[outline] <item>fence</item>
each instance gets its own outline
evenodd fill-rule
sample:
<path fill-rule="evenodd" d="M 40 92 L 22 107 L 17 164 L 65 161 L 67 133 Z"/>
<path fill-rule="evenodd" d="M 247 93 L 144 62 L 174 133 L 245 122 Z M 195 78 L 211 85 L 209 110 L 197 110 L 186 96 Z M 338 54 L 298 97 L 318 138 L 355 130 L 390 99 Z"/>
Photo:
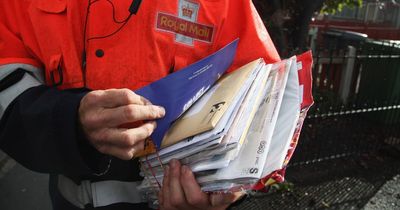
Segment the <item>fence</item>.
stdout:
<path fill-rule="evenodd" d="M 315 104 L 310 111 L 304 125 L 297 150 L 290 165 L 298 165 L 311 163 L 353 155 L 357 155 L 374 152 L 384 146 L 393 146 L 400 145 L 400 44 L 367 40 L 362 42 L 357 46 L 333 47 L 329 49 L 321 49 L 314 52 L 313 83 Z"/>

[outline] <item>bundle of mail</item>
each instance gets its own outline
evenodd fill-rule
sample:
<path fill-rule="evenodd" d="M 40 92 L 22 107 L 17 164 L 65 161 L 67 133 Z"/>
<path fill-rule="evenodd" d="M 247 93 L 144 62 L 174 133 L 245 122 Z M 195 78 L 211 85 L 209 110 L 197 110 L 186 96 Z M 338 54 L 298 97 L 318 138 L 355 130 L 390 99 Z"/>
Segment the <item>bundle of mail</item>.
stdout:
<path fill-rule="evenodd" d="M 194 92 L 194 97 L 199 99 L 188 103 L 184 103 L 182 113 L 168 128 L 163 135 L 159 148 L 156 152 L 141 157 L 141 172 L 144 177 L 140 189 L 149 201 L 155 201 L 163 178 L 163 166 L 173 159 L 178 159 L 181 163 L 190 167 L 204 192 L 230 192 L 238 190 L 247 190 L 260 189 L 269 183 L 283 180 L 284 170 L 296 146 L 302 124 L 308 109 L 313 103 L 311 92 L 311 67 L 312 63 L 311 52 L 271 64 L 266 64 L 263 59 L 257 59 L 232 72 L 221 77 L 209 87 L 201 88 Z"/>

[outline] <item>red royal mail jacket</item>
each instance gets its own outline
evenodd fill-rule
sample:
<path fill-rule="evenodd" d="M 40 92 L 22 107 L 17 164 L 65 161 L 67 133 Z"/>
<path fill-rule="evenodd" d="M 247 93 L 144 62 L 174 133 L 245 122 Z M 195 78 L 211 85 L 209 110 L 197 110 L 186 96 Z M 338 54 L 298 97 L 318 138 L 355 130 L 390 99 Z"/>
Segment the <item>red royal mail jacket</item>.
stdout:
<path fill-rule="evenodd" d="M 131 9 L 132 0 L 11 0 L 0 2 L 0 95 L 15 86 L 26 88 L 8 105 L 0 121 L 0 148 L 26 167 L 36 171 L 54 174 L 64 174 L 78 183 L 85 178 L 92 181 L 111 180 L 131 181 L 140 179 L 137 162 L 114 159 L 109 169 L 109 157 L 98 152 L 88 144 L 77 123 L 77 112 L 81 98 L 89 90 L 113 88 L 129 88 L 133 90 L 148 84 L 184 67 L 212 53 L 237 38 L 240 39 L 236 57 L 230 71 L 261 56 L 268 62 L 274 62 L 280 59 L 266 30 L 251 1 L 245 0 L 144 0 L 135 14 Z M 24 78 L 35 73 L 44 73 L 44 85 L 36 86 L 23 86 Z M 100 177 L 93 174 L 103 172 L 108 168 L 108 172 Z M 8 79 L 3 84 L 2 79 Z"/>
<path fill-rule="evenodd" d="M 166 76 L 172 70 L 178 70 L 212 53 L 235 39 L 240 37 L 240 43 L 232 69 L 262 56 L 268 62 L 278 61 L 279 57 L 263 24 L 250 0 L 144 0 L 137 13 L 130 16 L 129 10 L 132 0 L 109 1 L 105 0 L 92 0 L 88 10 L 88 1 L 76 0 L 59 0 L 55 1 L 41 0 L 12 0 L 1 2 L 0 13 L 0 64 L 19 63 L 31 64 L 44 70 L 47 85 L 51 85 L 62 77 L 62 84 L 57 87 L 61 89 L 84 87 L 92 89 L 121 88 L 129 88 L 133 90 Z M 86 65 L 83 70 L 82 63 L 85 59 Z M 122 22 L 128 18 L 127 23 Z"/>
<path fill-rule="evenodd" d="M 104 171 L 110 158 L 99 153 L 88 144 L 77 123 L 77 111 L 81 97 L 89 90 L 113 88 L 129 88 L 133 90 L 148 84 L 184 67 L 212 53 L 237 38 L 240 39 L 236 57 L 230 70 L 261 57 L 268 62 L 277 62 L 280 58 L 262 22 L 250 0 L 144 0 L 135 15 L 130 10 L 133 0 L 53 0 L 9 0 L 0 2 L 0 76 L 3 67 L 17 66 L 22 72 L 28 68 L 43 72 L 45 85 L 31 87 L 14 99 L 5 112 L 0 122 L 0 148 L 28 168 L 42 172 L 67 175 L 78 183 L 84 178 L 92 181 L 107 180 L 139 180 L 138 164 L 134 161 L 113 160 L 108 172 L 101 177 L 92 174 Z M 18 76 L 9 81 L 20 81 Z"/>

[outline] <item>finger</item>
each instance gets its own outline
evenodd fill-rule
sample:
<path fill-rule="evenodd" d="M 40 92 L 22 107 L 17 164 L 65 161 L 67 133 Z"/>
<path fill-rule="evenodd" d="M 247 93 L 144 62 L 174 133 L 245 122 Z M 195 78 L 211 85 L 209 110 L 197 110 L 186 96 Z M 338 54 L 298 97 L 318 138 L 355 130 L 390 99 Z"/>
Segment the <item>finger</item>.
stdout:
<path fill-rule="evenodd" d="M 150 136 L 156 127 L 156 122 L 154 121 L 149 121 L 138 127 L 129 129 L 121 128 L 106 129 L 104 135 L 98 138 L 102 139 L 102 143 L 116 146 L 123 147 L 131 148 L 133 147 L 140 142 L 144 144 L 144 140 Z"/>
<path fill-rule="evenodd" d="M 202 191 L 195 178 L 192 172 L 188 166 L 182 166 L 181 169 L 181 177 L 180 177 L 183 190 L 186 197 L 187 202 L 191 205 L 200 208 L 205 208 L 209 206 L 210 205 L 208 195 Z"/>
<path fill-rule="evenodd" d="M 152 104 L 149 100 L 144 97 L 141 96 L 141 100 L 143 101 L 144 105 L 152 105 Z"/>
<path fill-rule="evenodd" d="M 152 105 L 145 105 L 129 104 L 131 105 L 126 105 L 110 109 L 104 109 L 101 115 L 101 121 L 103 125 L 107 125 L 111 127 L 115 127 L 127 123 L 134 122 L 144 120 L 153 120 L 164 117 L 165 111 L 163 107 Z"/>
<path fill-rule="evenodd" d="M 99 95 L 97 96 L 98 102 L 97 100 L 98 105 L 101 105 L 109 108 L 116 107 L 129 104 L 133 104 L 144 105 L 149 103 L 149 101 L 143 97 L 134 93 L 132 90 L 126 89 L 108 89 L 106 90 L 101 90 L 97 93 L 95 93 Z"/>
<path fill-rule="evenodd" d="M 130 160 L 135 157 L 138 152 L 143 150 L 144 148 L 144 142 L 140 143 L 138 143 L 138 144 L 131 148 L 121 147 L 109 145 L 105 144 L 98 147 L 98 151 L 104 154 L 112 155 L 113 156 L 123 160 Z"/>
<path fill-rule="evenodd" d="M 191 207 L 187 204 L 184 192 L 182 188 L 181 182 L 180 180 L 181 166 L 178 160 L 174 159 L 170 161 L 170 177 L 169 186 L 170 196 L 169 194 L 170 204 L 174 207 L 180 209 L 191 209 Z"/>
<path fill-rule="evenodd" d="M 237 192 L 235 193 L 226 193 L 212 194 L 210 195 L 210 199 L 211 205 L 215 207 L 222 206 L 226 206 L 231 204 L 236 201 L 245 194 L 242 192 Z"/>
<path fill-rule="evenodd" d="M 160 208 L 163 209 L 174 209 L 171 204 L 170 201 L 169 197 L 170 193 L 169 182 L 170 184 L 170 168 L 169 166 L 165 166 L 162 187 L 161 191 L 162 191 L 161 195 L 163 196 L 162 201 L 162 203 L 160 203 Z"/>

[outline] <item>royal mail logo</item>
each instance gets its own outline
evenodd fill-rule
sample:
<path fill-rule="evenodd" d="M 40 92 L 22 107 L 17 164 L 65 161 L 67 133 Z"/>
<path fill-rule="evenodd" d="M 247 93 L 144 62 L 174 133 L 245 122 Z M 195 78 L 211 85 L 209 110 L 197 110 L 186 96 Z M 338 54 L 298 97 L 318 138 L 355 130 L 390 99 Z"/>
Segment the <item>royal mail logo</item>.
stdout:
<path fill-rule="evenodd" d="M 185 5 L 184 7 L 183 5 L 182 12 L 183 16 L 188 18 L 191 19 L 192 19 L 193 13 L 194 13 L 194 9 L 189 6 L 190 5 Z"/>
<path fill-rule="evenodd" d="M 192 38 L 201 41 L 208 42 L 212 42 L 214 27 L 190 21 L 168 14 L 163 13 L 159 12 L 157 16 L 157 29 L 158 29 Z"/>

